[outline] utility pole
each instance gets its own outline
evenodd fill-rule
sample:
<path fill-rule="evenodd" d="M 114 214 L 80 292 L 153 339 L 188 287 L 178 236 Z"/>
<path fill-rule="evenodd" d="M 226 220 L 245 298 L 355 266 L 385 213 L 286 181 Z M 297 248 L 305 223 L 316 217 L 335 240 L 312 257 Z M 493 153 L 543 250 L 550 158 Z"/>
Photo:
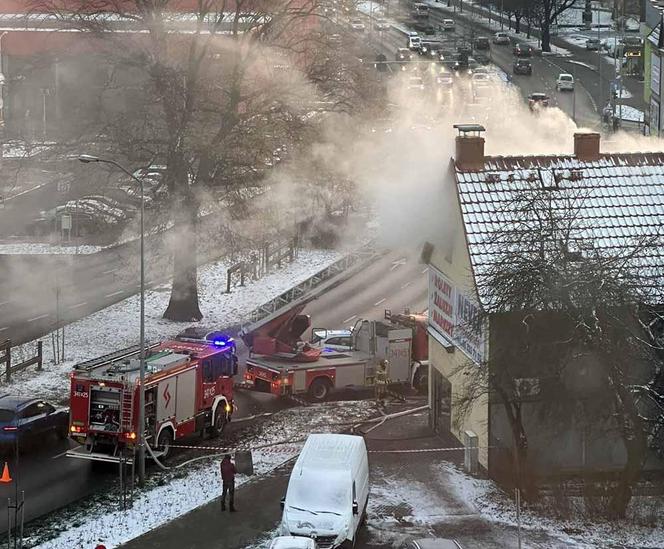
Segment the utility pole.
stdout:
<path fill-rule="evenodd" d="M 597 4 L 597 32 L 599 45 L 598 48 L 598 66 L 599 88 L 599 105 L 602 106 L 604 105 L 603 100 L 603 94 L 602 71 L 601 32 L 600 21 L 601 14 L 600 9 L 600 4 Z"/>

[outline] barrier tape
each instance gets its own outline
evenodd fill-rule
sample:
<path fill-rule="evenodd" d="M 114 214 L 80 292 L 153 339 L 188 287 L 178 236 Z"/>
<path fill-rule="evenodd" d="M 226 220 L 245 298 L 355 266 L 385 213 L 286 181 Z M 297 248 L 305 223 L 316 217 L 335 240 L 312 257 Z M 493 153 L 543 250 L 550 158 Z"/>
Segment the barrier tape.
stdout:
<path fill-rule="evenodd" d="M 266 453 L 271 453 L 292 452 L 294 448 L 290 448 L 283 446 L 278 446 L 274 448 L 265 447 L 243 448 L 231 448 L 203 446 L 170 444 L 170 448 L 204 450 L 215 451 L 221 453 L 233 453 L 241 451 L 258 451 Z M 292 444 L 297 444 L 295 443 L 288 442 L 286 443 L 276 443 L 281 445 Z"/>
<path fill-rule="evenodd" d="M 463 447 L 441 448 L 412 449 L 394 450 L 368 450 L 368 453 L 390 453 L 388 454 L 397 453 L 424 453 L 437 452 L 454 451 L 458 451 L 486 449 L 493 449 L 499 447 L 491 446 L 486 447 Z"/>

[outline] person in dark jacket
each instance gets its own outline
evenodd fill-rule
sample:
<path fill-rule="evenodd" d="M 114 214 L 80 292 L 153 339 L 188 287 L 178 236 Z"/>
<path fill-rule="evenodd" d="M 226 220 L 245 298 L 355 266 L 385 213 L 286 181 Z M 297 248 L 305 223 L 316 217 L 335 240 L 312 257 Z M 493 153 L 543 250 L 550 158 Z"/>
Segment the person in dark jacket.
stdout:
<path fill-rule="evenodd" d="M 230 454 L 226 454 L 221 462 L 220 469 L 221 469 L 222 485 L 221 510 L 226 511 L 226 495 L 229 494 L 229 508 L 230 512 L 235 512 L 234 499 L 235 482 L 234 482 L 236 471 L 234 464 L 232 463 Z"/>

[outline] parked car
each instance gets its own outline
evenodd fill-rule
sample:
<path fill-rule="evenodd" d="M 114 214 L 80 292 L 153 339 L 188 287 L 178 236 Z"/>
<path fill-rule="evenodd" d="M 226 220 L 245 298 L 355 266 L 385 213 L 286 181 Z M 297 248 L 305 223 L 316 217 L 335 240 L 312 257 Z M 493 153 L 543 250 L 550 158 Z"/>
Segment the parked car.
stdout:
<path fill-rule="evenodd" d="M 404 62 L 402 63 L 408 62 L 412 60 L 412 53 L 410 49 L 406 48 L 398 48 L 395 55 L 395 60 L 399 62 Z"/>
<path fill-rule="evenodd" d="M 286 494 L 281 503 L 283 511 L 280 529 L 282 535 L 315 537 L 319 545 L 328 548 L 355 545 L 358 531 L 365 519 L 369 492 L 369 472 L 366 446 L 363 438 L 359 436 L 336 434 L 310 434 L 307 439 L 291 473 Z"/>
<path fill-rule="evenodd" d="M 517 43 L 513 48 L 513 54 L 518 57 L 532 57 L 532 48 L 530 45 L 522 43 Z"/>
<path fill-rule="evenodd" d="M 443 48 L 443 43 L 439 41 L 429 40 L 423 40 L 421 43 L 421 47 L 419 53 L 424 56 L 431 58 L 439 59 L 441 57 Z"/>
<path fill-rule="evenodd" d="M 55 434 L 60 440 L 68 437 L 69 415 L 67 408 L 57 408 L 43 400 L 5 395 L 0 398 L 0 447 L 4 452 L 11 451 L 18 445 L 19 449 L 33 443 L 43 441 L 47 436 Z"/>
<path fill-rule="evenodd" d="M 353 31 L 362 32 L 366 31 L 365 30 L 365 25 L 361 20 L 357 19 L 354 19 L 350 21 L 350 26 Z"/>
<path fill-rule="evenodd" d="M 595 51 L 599 50 L 601 47 L 601 42 L 599 39 L 595 38 L 591 38 L 587 39 L 585 44 L 586 50 Z"/>
<path fill-rule="evenodd" d="M 490 43 L 488 38 L 483 36 L 482 36 L 475 38 L 475 48 L 479 50 L 486 50 L 490 49 Z"/>
<path fill-rule="evenodd" d="M 508 45 L 510 44 L 510 40 L 509 35 L 505 32 L 496 32 L 493 37 L 493 43 L 497 45 Z"/>
<path fill-rule="evenodd" d="M 513 73 L 523 75 L 532 75 L 532 65 L 530 60 L 526 59 L 516 59 L 513 64 Z"/>
<path fill-rule="evenodd" d="M 378 30 L 389 30 L 390 26 L 389 22 L 387 20 L 383 19 L 377 19 L 375 22 L 375 28 Z"/>
<path fill-rule="evenodd" d="M 542 107 L 548 107 L 550 98 L 544 93 L 536 92 L 532 93 L 528 96 L 528 104 L 531 111 L 534 111 Z"/>
<path fill-rule="evenodd" d="M 575 83 L 573 75 L 565 73 L 561 73 L 558 77 L 556 83 L 556 89 L 559 91 L 573 91 Z"/>
<path fill-rule="evenodd" d="M 402 549 L 464 549 L 459 542 L 453 539 L 443 538 L 425 538 L 423 539 L 418 539 L 409 541 L 402 546 Z"/>
<path fill-rule="evenodd" d="M 416 21 L 412 26 L 417 32 L 427 35 L 433 35 L 436 31 L 435 27 L 431 24 L 425 21 Z"/>
<path fill-rule="evenodd" d="M 455 23 L 453 19 L 444 19 L 442 22 L 442 30 L 445 31 L 454 31 L 455 29 Z"/>
<path fill-rule="evenodd" d="M 436 82 L 439 88 L 446 90 L 451 90 L 454 84 L 454 80 L 451 73 L 447 72 L 440 72 L 436 78 Z"/>
<path fill-rule="evenodd" d="M 352 349 L 352 336 L 350 330 L 331 330 L 314 328 L 312 331 L 312 335 L 311 344 L 314 346 L 327 349 L 346 351 Z"/>
<path fill-rule="evenodd" d="M 269 549 L 318 549 L 318 546 L 313 538 L 299 536 L 280 536 L 272 540 Z"/>

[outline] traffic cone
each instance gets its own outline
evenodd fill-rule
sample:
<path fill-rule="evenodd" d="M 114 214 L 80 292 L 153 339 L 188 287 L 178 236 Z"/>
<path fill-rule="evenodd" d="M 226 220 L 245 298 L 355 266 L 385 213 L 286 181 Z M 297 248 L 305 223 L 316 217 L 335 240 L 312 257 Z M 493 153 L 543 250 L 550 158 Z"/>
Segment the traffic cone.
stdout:
<path fill-rule="evenodd" d="M 12 481 L 12 477 L 11 479 L 10 474 L 7 462 L 5 462 L 3 472 L 1 477 L 0 478 L 0 483 L 11 483 Z"/>

